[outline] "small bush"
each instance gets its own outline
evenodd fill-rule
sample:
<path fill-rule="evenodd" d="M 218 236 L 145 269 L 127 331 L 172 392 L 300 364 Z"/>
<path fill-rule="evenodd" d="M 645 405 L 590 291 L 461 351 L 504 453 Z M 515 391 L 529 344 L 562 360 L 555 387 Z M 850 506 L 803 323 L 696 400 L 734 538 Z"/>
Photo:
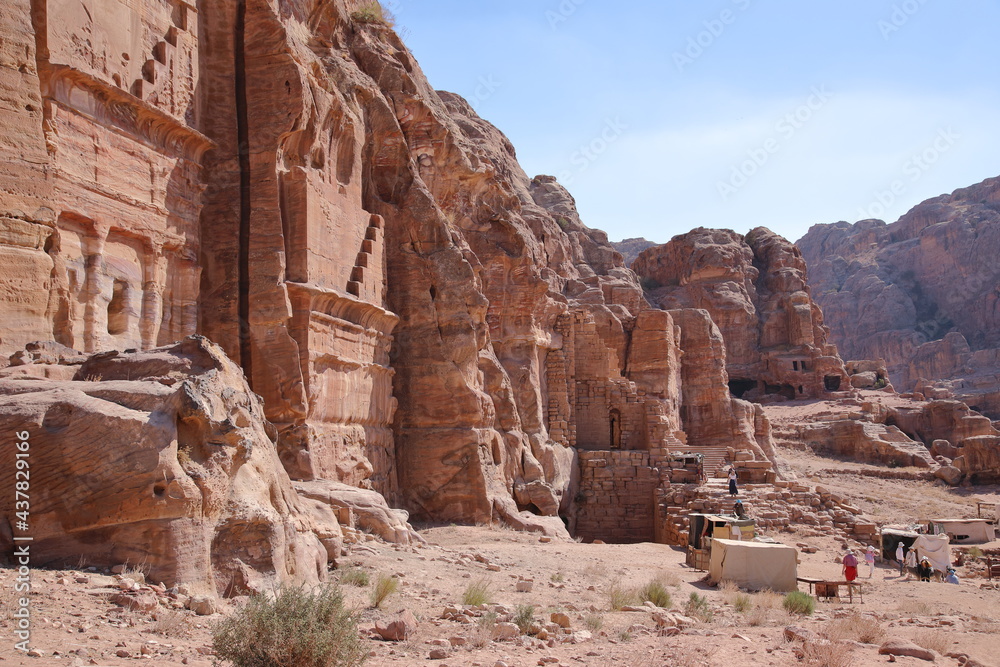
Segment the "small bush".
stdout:
<path fill-rule="evenodd" d="M 476 606 L 492 602 L 493 591 L 492 582 L 488 579 L 484 578 L 480 578 L 469 583 L 464 592 L 463 591 L 462 604 L 469 606 Z"/>
<path fill-rule="evenodd" d="M 784 609 L 792 614 L 804 615 L 810 615 L 814 612 L 816 603 L 815 598 L 808 594 L 800 591 L 794 591 L 787 594 L 784 599 L 783 604 Z"/>
<path fill-rule="evenodd" d="M 155 621 L 151 629 L 153 633 L 166 637 L 171 637 L 186 636 L 190 628 L 190 624 L 187 615 L 182 612 L 161 608 L 154 612 Z"/>
<path fill-rule="evenodd" d="M 940 631 L 931 631 L 926 633 L 922 633 L 914 638 L 914 642 L 926 649 L 934 651 L 942 655 L 946 655 L 951 649 L 951 639 L 947 633 Z"/>
<path fill-rule="evenodd" d="M 692 592 L 685 606 L 685 614 L 704 622 L 709 622 L 713 619 L 714 614 L 708 602 L 707 598 L 696 593 Z"/>
<path fill-rule="evenodd" d="M 491 611 L 484 614 L 478 619 L 476 626 L 470 636 L 470 643 L 475 648 L 483 648 L 489 645 L 493 639 L 497 624 L 498 618 L 497 614 Z"/>
<path fill-rule="evenodd" d="M 969 548 L 967 553 L 967 557 L 971 559 L 975 559 L 982 558 L 983 554 L 982 550 L 975 546 Z"/>
<path fill-rule="evenodd" d="M 380 3 L 376 1 L 371 1 L 361 5 L 358 9 L 351 13 L 351 18 L 356 22 L 368 24 L 379 24 L 391 27 L 395 25 L 395 20 L 391 13 L 384 9 Z"/>
<path fill-rule="evenodd" d="M 849 644 L 808 642 L 802 648 L 802 663 L 811 667 L 852 667 L 855 663 L 852 649 Z"/>
<path fill-rule="evenodd" d="M 357 587 L 365 587 L 369 585 L 370 581 L 368 573 L 364 570 L 359 568 L 347 568 L 340 574 L 340 584 L 349 585 Z"/>
<path fill-rule="evenodd" d="M 218 659 L 230 661 L 236 667 L 351 667 L 363 664 L 368 654 L 358 635 L 356 616 L 344 607 L 342 593 L 337 586 L 325 585 L 314 590 L 292 587 L 280 589 L 273 598 L 266 595 L 256 595 L 230 617 L 224 619 L 214 626 L 212 646 Z"/>
<path fill-rule="evenodd" d="M 379 573 L 373 586 L 370 598 L 373 607 L 380 608 L 383 602 L 391 595 L 397 592 L 399 584 L 398 579 L 389 575 L 383 573 Z"/>
<path fill-rule="evenodd" d="M 630 606 L 638 602 L 638 597 L 636 591 L 622 586 L 619 582 L 614 582 L 608 590 L 609 606 L 612 611 L 619 611 L 626 606 Z"/>
<path fill-rule="evenodd" d="M 583 621 L 586 628 L 593 633 L 600 631 L 603 627 L 604 623 L 604 617 L 600 614 L 595 614 L 591 613 L 584 617 Z"/>
<path fill-rule="evenodd" d="M 756 606 L 746 615 L 746 623 L 752 627 L 757 627 L 766 625 L 768 621 L 769 610 L 764 607 Z"/>
<path fill-rule="evenodd" d="M 618 634 L 618 640 L 623 643 L 629 643 L 633 638 L 632 634 L 626 629 L 622 629 Z"/>
<path fill-rule="evenodd" d="M 648 601 L 662 608 L 670 608 L 672 605 L 672 599 L 670 594 L 664 585 L 660 580 L 652 580 L 640 589 L 638 594 L 640 601 Z"/>
<path fill-rule="evenodd" d="M 555 583 L 562 583 L 565 579 L 565 573 L 560 570 L 550 576 L 550 580 Z"/>
<path fill-rule="evenodd" d="M 751 596 L 745 593 L 737 593 L 733 601 L 733 606 L 736 611 L 740 613 L 747 613 L 753 606 L 753 602 Z"/>
<path fill-rule="evenodd" d="M 847 617 L 833 621 L 824 632 L 825 636 L 832 641 L 847 640 L 871 644 L 880 643 L 886 638 L 887 632 L 878 621 L 870 617 L 863 616 L 858 613 L 854 613 Z"/>
<path fill-rule="evenodd" d="M 534 605 L 517 605 L 512 621 L 519 629 L 522 634 L 527 634 L 534 620 Z"/>

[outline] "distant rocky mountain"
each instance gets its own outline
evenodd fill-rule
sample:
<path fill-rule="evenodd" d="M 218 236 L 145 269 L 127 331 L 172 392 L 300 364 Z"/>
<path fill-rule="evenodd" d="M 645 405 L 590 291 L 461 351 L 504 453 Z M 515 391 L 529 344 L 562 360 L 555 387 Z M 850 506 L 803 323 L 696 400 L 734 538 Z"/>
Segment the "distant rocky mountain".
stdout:
<path fill-rule="evenodd" d="M 885 359 L 893 383 L 901 392 L 917 389 L 942 398 L 950 394 L 995 418 L 1000 417 L 1000 261 L 1000 176 L 921 203 L 891 225 L 879 220 L 814 225 L 797 243 L 809 265 L 809 281 L 832 335 L 844 359 Z"/>
<path fill-rule="evenodd" d="M 610 245 L 623 255 L 625 265 L 630 266 L 643 250 L 644 250 L 657 244 L 642 237 L 625 239 L 619 242 L 611 242 Z"/>

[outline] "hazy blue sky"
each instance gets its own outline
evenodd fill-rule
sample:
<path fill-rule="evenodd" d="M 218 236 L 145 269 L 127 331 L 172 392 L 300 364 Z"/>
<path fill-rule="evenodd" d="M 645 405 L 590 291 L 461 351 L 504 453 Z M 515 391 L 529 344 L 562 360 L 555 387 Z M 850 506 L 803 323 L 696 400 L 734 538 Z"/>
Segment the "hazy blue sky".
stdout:
<path fill-rule="evenodd" d="M 509 135 L 528 174 L 556 174 L 575 196 L 585 224 L 606 230 L 613 240 L 640 235 L 659 242 L 697 226 L 726 227 L 742 232 L 763 224 L 795 241 L 814 223 L 880 217 L 890 222 L 924 199 L 999 175 L 1000 43 L 1000 0 L 632 0 L 383 0 L 397 15 L 397 26 L 435 87 L 465 95 L 481 115 Z"/>

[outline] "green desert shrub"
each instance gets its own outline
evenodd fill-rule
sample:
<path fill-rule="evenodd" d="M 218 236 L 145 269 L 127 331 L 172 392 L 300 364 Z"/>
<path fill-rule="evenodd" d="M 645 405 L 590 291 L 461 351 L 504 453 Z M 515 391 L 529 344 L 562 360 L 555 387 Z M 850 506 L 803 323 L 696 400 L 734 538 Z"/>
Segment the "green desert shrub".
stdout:
<path fill-rule="evenodd" d="M 374 1 L 370 2 L 366 2 L 360 6 L 355 11 L 351 13 L 351 18 L 355 21 L 360 23 L 379 24 L 386 25 L 391 27 L 396 23 L 391 13 L 384 9 L 380 2 Z"/>
<path fill-rule="evenodd" d="M 362 665 L 368 654 L 359 637 L 356 614 L 345 608 L 342 594 L 338 586 L 328 584 L 315 589 L 288 587 L 278 590 L 274 596 L 256 595 L 235 613 L 214 626 L 212 645 L 217 659 L 231 662 L 234 667 L 352 667 Z"/>
<path fill-rule="evenodd" d="M 469 583 L 464 592 L 462 598 L 463 605 L 472 606 L 476 606 L 492 602 L 493 590 L 492 582 L 486 578 L 479 578 Z"/>
<path fill-rule="evenodd" d="M 670 608 L 672 605 L 672 599 L 670 594 L 667 590 L 662 581 L 654 579 L 639 589 L 639 597 L 641 601 L 648 601 L 662 608 Z"/>
<path fill-rule="evenodd" d="M 692 591 L 685 606 L 685 614 L 702 622 L 710 623 L 714 616 L 714 614 L 708 602 L 707 598 Z"/>
<path fill-rule="evenodd" d="M 344 585 L 349 585 L 357 587 L 365 587 L 369 585 L 370 581 L 368 573 L 364 570 L 359 568 L 348 568 L 343 570 L 340 576 L 340 583 Z"/>
<path fill-rule="evenodd" d="M 534 605 L 517 605 L 512 621 L 519 629 L 522 634 L 528 633 L 534 620 Z"/>
<path fill-rule="evenodd" d="M 815 608 L 816 602 L 815 598 L 808 594 L 800 591 L 794 591 L 787 594 L 783 601 L 783 607 L 787 612 L 804 616 L 813 614 Z"/>

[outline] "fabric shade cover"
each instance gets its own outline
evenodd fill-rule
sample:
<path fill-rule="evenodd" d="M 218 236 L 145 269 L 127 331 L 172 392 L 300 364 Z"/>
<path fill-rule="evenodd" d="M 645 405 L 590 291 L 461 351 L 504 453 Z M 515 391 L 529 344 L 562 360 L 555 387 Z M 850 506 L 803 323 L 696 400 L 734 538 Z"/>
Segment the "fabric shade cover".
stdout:
<path fill-rule="evenodd" d="M 947 535 L 918 535 L 912 547 L 917 551 L 918 561 L 926 557 L 930 562 L 934 570 L 944 573 L 951 563 L 949 540 Z"/>
<path fill-rule="evenodd" d="M 726 580 L 732 581 L 744 589 L 758 590 L 769 589 L 782 592 L 797 590 L 797 549 L 786 545 L 718 539 L 713 539 L 709 568 L 710 579 L 716 583 Z"/>

